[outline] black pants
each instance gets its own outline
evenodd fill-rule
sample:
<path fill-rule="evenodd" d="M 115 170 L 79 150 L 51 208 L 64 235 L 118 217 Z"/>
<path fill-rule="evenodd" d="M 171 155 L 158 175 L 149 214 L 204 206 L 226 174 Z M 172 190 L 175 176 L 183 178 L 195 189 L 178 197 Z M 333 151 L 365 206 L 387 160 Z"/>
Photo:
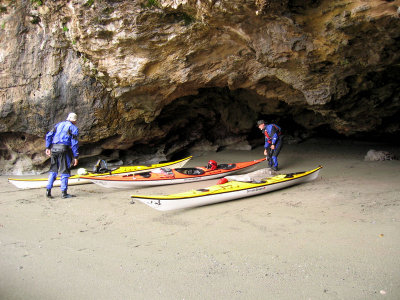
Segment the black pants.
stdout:
<path fill-rule="evenodd" d="M 275 145 L 275 149 L 272 150 L 271 147 L 270 149 L 271 143 L 267 149 L 267 154 L 268 162 L 269 166 L 273 166 L 278 167 L 278 162 L 277 157 L 279 154 L 282 148 L 283 144 L 283 136 L 279 137 Z"/>
<path fill-rule="evenodd" d="M 51 161 L 50 172 L 58 173 L 62 174 L 66 174 L 70 175 L 70 166 L 72 158 L 71 159 L 70 149 L 66 148 L 59 148 L 53 147 L 51 150 Z"/>

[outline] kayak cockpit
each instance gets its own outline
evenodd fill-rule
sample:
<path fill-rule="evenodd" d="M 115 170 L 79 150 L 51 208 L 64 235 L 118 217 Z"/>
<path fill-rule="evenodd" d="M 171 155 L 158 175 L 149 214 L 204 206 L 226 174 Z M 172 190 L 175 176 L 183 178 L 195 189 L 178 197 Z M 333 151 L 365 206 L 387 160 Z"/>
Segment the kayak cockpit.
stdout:
<path fill-rule="evenodd" d="M 230 164 L 219 164 L 217 167 L 217 169 L 230 170 L 235 168 L 236 166 L 236 164 L 234 163 Z"/>
<path fill-rule="evenodd" d="M 202 175 L 206 172 L 205 171 L 199 168 L 178 168 L 174 169 L 176 172 L 187 175 Z"/>

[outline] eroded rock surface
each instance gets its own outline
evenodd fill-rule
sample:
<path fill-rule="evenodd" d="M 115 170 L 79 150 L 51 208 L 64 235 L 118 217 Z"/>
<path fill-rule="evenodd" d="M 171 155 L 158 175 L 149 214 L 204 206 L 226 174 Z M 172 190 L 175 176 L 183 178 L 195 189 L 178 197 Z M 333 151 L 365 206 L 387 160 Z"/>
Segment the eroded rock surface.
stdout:
<path fill-rule="evenodd" d="M 0 71 L 0 168 L 2 173 L 18 173 L 44 169 L 47 163 L 44 153 L 44 135 L 55 123 L 64 119 L 71 110 L 78 113 L 82 158 L 107 154 L 129 162 L 168 159 L 181 152 L 202 149 L 216 150 L 222 147 L 238 147 L 244 150 L 261 138 L 255 131 L 254 124 L 259 117 L 279 122 L 292 140 L 299 140 L 316 132 L 334 132 L 348 136 L 399 136 L 400 21 L 399 14 L 400 1 L 362 0 L 309 1 L 215 0 L 146 0 L 140 1 L 124 0 L 23 1 L 1 1 L 0 8 Z"/>

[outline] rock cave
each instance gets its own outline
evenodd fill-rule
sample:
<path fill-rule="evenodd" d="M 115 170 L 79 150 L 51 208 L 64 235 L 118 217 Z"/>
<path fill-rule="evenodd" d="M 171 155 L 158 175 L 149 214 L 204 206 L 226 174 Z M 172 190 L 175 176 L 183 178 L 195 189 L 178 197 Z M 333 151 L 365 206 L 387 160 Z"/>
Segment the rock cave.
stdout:
<path fill-rule="evenodd" d="M 125 163 L 151 163 L 179 158 L 187 154 L 227 149 L 246 150 L 262 145 L 262 138 L 255 124 L 259 118 L 278 123 L 284 130 L 286 143 L 299 143 L 313 137 L 362 140 L 398 143 L 400 135 L 400 84 L 400 1 L 361 0 L 311 1 L 168 1 L 20 1 L 2 1 L 1 7 L 0 54 L 1 67 L 0 90 L 0 169 L 2 174 L 21 174 L 47 171 L 48 159 L 44 153 L 44 135 L 56 123 L 64 119 L 71 110 L 79 115 L 81 159 L 88 165 L 101 156 Z"/>

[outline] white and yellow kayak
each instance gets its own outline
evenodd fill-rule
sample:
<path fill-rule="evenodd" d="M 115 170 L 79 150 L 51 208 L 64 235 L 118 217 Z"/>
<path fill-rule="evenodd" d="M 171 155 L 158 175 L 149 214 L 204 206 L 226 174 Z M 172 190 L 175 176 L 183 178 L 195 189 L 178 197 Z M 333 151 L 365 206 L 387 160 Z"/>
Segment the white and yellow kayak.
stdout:
<path fill-rule="evenodd" d="M 255 182 L 233 181 L 229 181 L 225 183 L 204 188 L 181 193 L 166 195 L 132 195 L 131 198 L 136 199 L 155 209 L 162 211 L 167 211 L 194 207 L 217 203 L 261 194 L 314 180 L 318 177 L 319 172 L 322 166 L 312 169 L 314 170 L 278 175 Z"/>
<path fill-rule="evenodd" d="M 87 175 L 98 177 L 110 175 L 121 175 L 134 174 L 139 172 L 148 171 L 154 171 L 159 169 L 163 167 L 175 168 L 179 168 L 185 165 L 193 156 L 189 156 L 189 157 L 175 161 L 164 163 L 154 164 L 150 165 L 130 166 L 121 166 L 115 169 L 105 173 L 88 173 Z M 48 178 L 8 178 L 8 181 L 14 185 L 18 188 L 25 189 L 44 188 L 47 184 Z M 68 185 L 75 185 L 92 183 L 92 181 L 87 179 L 82 178 L 83 175 L 77 175 L 79 174 L 70 176 L 68 181 Z M 58 176 L 53 186 L 60 186 L 61 182 Z"/>

